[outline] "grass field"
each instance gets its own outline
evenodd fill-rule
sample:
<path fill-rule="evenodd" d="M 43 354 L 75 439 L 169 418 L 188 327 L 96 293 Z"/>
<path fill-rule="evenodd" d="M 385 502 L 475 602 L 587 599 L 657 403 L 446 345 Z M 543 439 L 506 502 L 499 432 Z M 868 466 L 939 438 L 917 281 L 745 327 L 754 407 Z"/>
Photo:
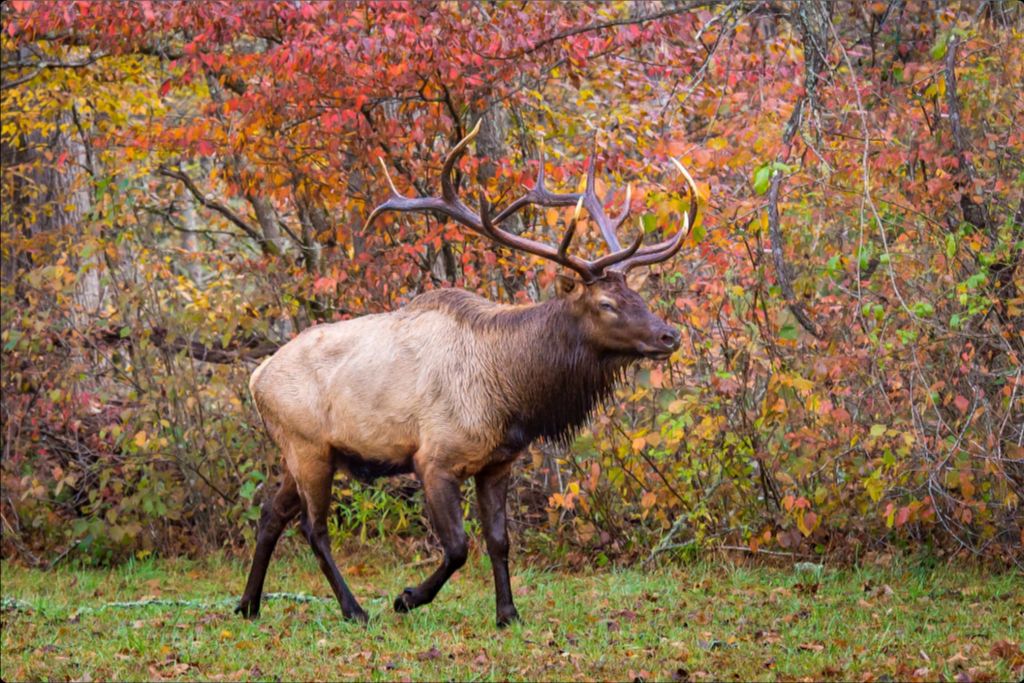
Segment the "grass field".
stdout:
<path fill-rule="evenodd" d="M 647 571 L 638 569 L 561 573 L 515 565 L 514 592 L 524 621 L 500 632 L 494 625 L 493 593 L 487 559 L 474 555 L 433 604 L 404 616 L 390 611 L 395 594 L 430 571 L 429 563 L 403 564 L 394 559 L 364 558 L 340 562 L 350 584 L 372 617 L 368 628 L 345 622 L 311 556 L 287 553 L 271 565 L 266 590 L 288 594 L 265 602 L 260 620 L 249 623 L 231 613 L 247 571 L 243 562 L 225 559 L 140 561 L 111 570 L 61 568 L 50 573 L 2 563 L 2 651 L 0 675 L 4 680 L 204 679 L 209 680 L 298 679 L 421 680 L 705 680 L 1021 680 L 1024 670 L 1020 644 L 1024 630 L 1024 579 L 1017 573 L 990 574 L 978 568 L 897 566 L 851 570 L 749 567 L 720 563 Z M 110 602 L 158 601 L 125 606 Z"/>

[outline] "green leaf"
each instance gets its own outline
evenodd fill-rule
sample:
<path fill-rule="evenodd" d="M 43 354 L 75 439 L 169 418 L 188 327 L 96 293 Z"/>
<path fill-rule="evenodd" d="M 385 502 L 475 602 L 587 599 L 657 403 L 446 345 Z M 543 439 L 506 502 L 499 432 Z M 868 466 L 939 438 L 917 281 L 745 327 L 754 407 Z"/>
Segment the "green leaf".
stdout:
<path fill-rule="evenodd" d="M 9 337 L 3 347 L 3 351 L 10 351 L 15 348 L 19 340 L 23 337 L 23 333 L 18 330 L 12 330 L 9 335 Z"/>
<path fill-rule="evenodd" d="M 932 304 L 928 302 L 923 301 L 919 302 L 915 302 L 911 308 L 916 315 L 923 317 L 931 316 L 934 312 L 934 308 Z"/>
<path fill-rule="evenodd" d="M 937 61 L 943 59 L 947 53 L 948 43 L 951 36 L 951 32 L 947 32 L 939 35 L 935 43 L 929 53 L 932 58 Z"/>
<path fill-rule="evenodd" d="M 901 328 L 896 330 L 897 335 L 904 345 L 911 344 L 917 340 L 918 334 L 916 330 L 910 329 L 905 329 Z"/>
<path fill-rule="evenodd" d="M 781 339 L 794 340 L 798 339 L 798 332 L 795 325 L 791 323 L 786 323 L 781 327 L 779 335 Z"/>
<path fill-rule="evenodd" d="M 706 230 L 703 224 L 704 223 L 700 223 L 691 229 L 691 238 L 694 243 L 698 244 L 702 242 L 706 235 Z"/>
<path fill-rule="evenodd" d="M 771 168 L 769 165 L 765 165 L 758 168 L 755 172 L 753 178 L 753 187 L 757 195 L 764 195 L 768 190 L 771 177 Z"/>
<path fill-rule="evenodd" d="M 241 487 L 239 491 L 239 496 L 243 499 L 247 500 L 251 500 L 255 493 L 256 488 L 256 484 L 251 481 L 246 481 Z"/>
<path fill-rule="evenodd" d="M 955 236 L 951 233 L 946 235 L 946 254 L 947 258 L 952 259 L 956 253 L 956 249 L 957 245 Z"/>
<path fill-rule="evenodd" d="M 858 255 L 857 255 L 859 267 L 862 271 L 867 269 L 870 259 L 873 254 L 873 248 L 871 243 L 866 243 L 858 247 Z"/>

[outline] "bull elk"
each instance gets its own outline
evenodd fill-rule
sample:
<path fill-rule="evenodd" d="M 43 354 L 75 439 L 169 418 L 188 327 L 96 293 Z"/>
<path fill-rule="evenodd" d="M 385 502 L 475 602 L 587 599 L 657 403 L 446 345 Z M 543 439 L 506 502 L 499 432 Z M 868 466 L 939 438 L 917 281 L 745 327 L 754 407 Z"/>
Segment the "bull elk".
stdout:
<path fill-rule="evenodd" d="M 642 358 L 665 359 L 680 346 L 680 333 L 654 315 L 624 278 L 629 269 L 666 260 L 676 254 L 698 215 L 698 191 L 690 175 L 673 159 L 688 184 L 691 203 L 680 230 L 660 243 L 641 247 L 642 234 L 624 249 L 615 234 L 629 216 L 629 190 L 622 214 L 610 219 L 595 191 L 594 161 L 591 157 L 584 193 L 558 194 L 545 189 L 543 158 L 534 188 L 495 214 L 482 192 L 478 213 L 463 203 L 457 195 L 454 166 L 478 131 L 479 125 L 448 153 L 441 172 L 441 197 L 408 198 L 399 194 L 384 167 L 392 196 L 373 210 L 366 225 L 386 211 L 438 213 L 503 246 L 552 261 L 579 275 L 557 277 L 557 297 L 536 305 L 500 305 L 463 290 L 443 289 L 421 294 L 402 310 L 307 328 L 254 370 L 249 385 L 255 404 L 284 460 L 279 488 L 263 504 L 253 562 L 237 612 L 247 617 L 257 617 L 268 562 L 285 525 L 296 517 L 347 619 L 368 619 L 341 576 L 331 554 L 327 522 L 334 474 L 339 469 L 360 480 L 414 472 L 422 483 L 429 518 L 444 548 L 442 564 L 418 586 L 405 589 L 393 603 L 399 613 L 430 603 L 467 556 L 467 537 L 462 524 L 460 484 L 475 478 L 480 518 L 494 577 L 499 628 L 518 618 L 509 583 L 506 499 L 513 461 L 537 437 L 566 440 L 584 424 L 597 402 L 608 395 L 628 364 Z M 499 224 L 529 205 L 577 208 L 559 245 L 552 246 L 503 230 Z M 568 252 L 583 207 L 596 223 L 611 253 L 590 262 Z"/>

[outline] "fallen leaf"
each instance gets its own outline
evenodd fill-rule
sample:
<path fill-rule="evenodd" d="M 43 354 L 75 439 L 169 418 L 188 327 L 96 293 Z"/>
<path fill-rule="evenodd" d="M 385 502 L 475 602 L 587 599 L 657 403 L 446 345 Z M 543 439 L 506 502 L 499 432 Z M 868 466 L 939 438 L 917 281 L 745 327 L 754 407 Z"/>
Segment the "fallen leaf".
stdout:
<path fill-rule="evenodd" d="M 782 641 L 779 632 L 770 630 L 768 631 L 757 631 L 754 635 L 756 641 L 767 645 L 776 644 Z"/>
<path fill-rule="evenodd" d="M 441 657 L 441 653 L 436 646 L 432 646 L 428 651 L 422 652 L 417 655 L 417 659 L 421 661 L 429 661 L 437 659 Z"/>
<path fill-rule="evenodd" d="M 1011 663 L 1024 659 L 1021 648 L 1018 644 L 1008 640 L 998 640 L 992 646 L 990 650 L 990 655 L 997 658 L 1002 659 Z"/>
<path fill-rule="evenodd" d="M 946 665 L 952 667 L 960 667 L 968 661 L 968 658 L 961 652 L 959 651 L 953 655 L 946 660 Z"/>

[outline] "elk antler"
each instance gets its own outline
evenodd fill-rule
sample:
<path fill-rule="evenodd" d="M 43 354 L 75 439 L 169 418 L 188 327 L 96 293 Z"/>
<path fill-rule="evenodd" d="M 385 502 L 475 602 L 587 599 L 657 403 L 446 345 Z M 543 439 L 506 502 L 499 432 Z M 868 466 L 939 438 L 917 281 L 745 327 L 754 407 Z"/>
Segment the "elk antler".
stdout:
<path fill-rule="evenodd" d="M 384 211 L 415 212 L 433 211 L 446 215 L 477 233 L 499 244 L 549 260 L 575 271 L 588 283 L 601 279 L 609 269 L 625 272 L 634 266 L 662 261 L 676 253 L 696 217 L 696 187 L 688 173 L 673 159 L 690 183 L 692 219 L 684 220 L 684 228 L 677 235 L 658 244 L 641 248 L 643 231 L 629 247 L 622 249 L 615 233 L 629 216 L 631 191 L 627 186 L 626 201 L 622 213 L 613 220 L 608 217 L 594 188 L 595 162 L 592 155 L 588 169 L 585 193 L 558 194 L 550 192 L 545 185 L 544 159 L 541 154 L 537 177 L 533 188 L 492 217 L 490 203 L 481 192 L 479 214 L 475 213 L 458 197 L 453 176 L 454 165 L 480 130 L 479 120 L 473 130 L 454 146 L 446 157 L 441 172 L 442 197 L 408 198 L 398 192 L 383 161 L 380 162 L 391 191 L 389 199 L 376 207 L 367 219 L 364 229 Z M 526 206 L 533 205 L 549 207 L 569 206 L 575 204 L 576 209 L 558 248 L 500 229 L 499 224 Z M 592 262 L 567 253 L 583 207 L 596 222 L 611 253 Z"/>

